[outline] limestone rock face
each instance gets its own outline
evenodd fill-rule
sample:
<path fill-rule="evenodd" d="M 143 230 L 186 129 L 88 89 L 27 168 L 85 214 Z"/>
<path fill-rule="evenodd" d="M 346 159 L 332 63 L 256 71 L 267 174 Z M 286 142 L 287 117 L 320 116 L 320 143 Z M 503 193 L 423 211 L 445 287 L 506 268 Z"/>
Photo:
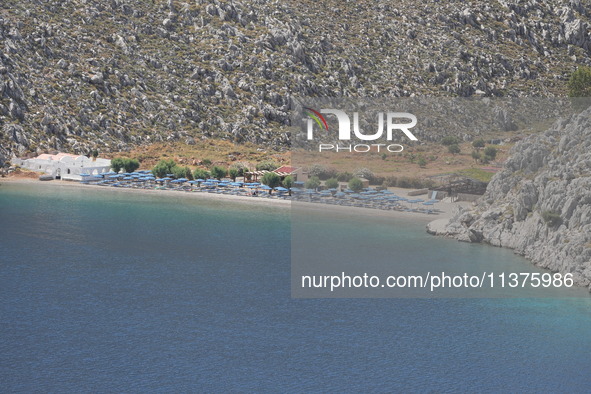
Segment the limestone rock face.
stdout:
<path fill-rule="evenodd" d="M 591 108 L 582 113 L 557 121 L 547 132 L 532 135 L 515 146 L 503 170 L 495 175 L 489 185 L 485 194 L 477 203 L 473 211 L 459 211 L 440 234 L 452 235 L 461 241 L 476 242 L 485 242 L 493 245 L 511 248 L 533 261 L 538 266 L 562 273 L 572 273 L 577 284 L 591 288 Z"/>

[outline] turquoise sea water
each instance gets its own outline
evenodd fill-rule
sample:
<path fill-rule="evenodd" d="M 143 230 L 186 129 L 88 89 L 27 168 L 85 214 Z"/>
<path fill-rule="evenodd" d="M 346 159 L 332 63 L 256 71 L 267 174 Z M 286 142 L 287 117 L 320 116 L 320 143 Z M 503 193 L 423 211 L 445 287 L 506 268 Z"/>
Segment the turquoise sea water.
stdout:
<path fill-rule="evenodd" d="M 82 392 L 289 391 L 452 391 L 587 392 L 591 383 L 591 299 L 583 290 L 568 298 L 475 299 L 292 299 L 290 293 L 290 211 L 166 196 L 40 185 L 0 185 L 0 383 L 3 392 Z M 518 267 L 525 262 L 507 251 L 425 237 L 422 225 L 401 227 L 399 238 L 410 248 L 415 243 L 427 255 L 435 253 L 448 264 L 464 264 L 468 258 L 481 263 L 488 257 L 505 267 Z M 364 235 L 379 242 L 383 227 L 366 226 Z"/>

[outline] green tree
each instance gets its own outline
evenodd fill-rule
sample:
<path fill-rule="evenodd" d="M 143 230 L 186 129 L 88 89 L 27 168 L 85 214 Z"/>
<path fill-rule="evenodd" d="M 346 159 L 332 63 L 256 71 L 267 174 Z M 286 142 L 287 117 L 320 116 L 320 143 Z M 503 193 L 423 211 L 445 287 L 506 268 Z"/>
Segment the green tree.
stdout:
<path fill-rule="evenodd" d="M 94 149 L 92 152 L 93 161 L 95 161 L 99 154 L 99 153 L 97 149 Z"/>
<path fill-rule="evenodd" d="M 355 177 L 351 179 L 350 179 L 348 183 L 348 185 L 349 189 L 354 190 L 352 191 L 358 192 L 362 190 L 363 188 L 363 183 L 361 180 L 361 179 Z"/>
<path fill-rule="evenodd" d="M 111 168 L 114 172 L 119 173 L 124 166 L 124 159 L 121 157 L 117 157 L 111 160 Z"/>
<path fill-rule="evenodd" d="M 195 171 L 194 169 L 193 175 L 194 179 L 201 179 L 205 180 L 209 178 L 209 172 L 203 169 L 199 168 L 198 167 Z"/>
<path fill-rule="evenodd" d="M 458 144 L 453 144 L 448 146 L 448 152 L 454 155 L 457 154 L 458 154 L 461 152 L 460 148 Z"/>
<path fill-rule="evenodd" d="M 245 162 L 236 162 L 232 164 L 232 168 L 236 168 L 238 171 L 238 177 L 244 176 L 244 173 L 249 171 L 249 164 Z"/>
<path fill-rule="evenodd" d="M 230 167 L 228 170 L 228 174 L 230 178 L 234 181 L 236 181 L 236 179 L 239 175 L 240 172 L 238 168 L 234 167 Z"/>
<path fill-rule="evenodd" d="M 326 179 L 325 184 L 326 188 L 330 189 L 334 189 L 338 188 L 339 184 L 338 180 L 335 178 L 331 178 L 327 180 Z"/>
<path fill-rule="evenodd" d="M 477 139 L 472 142 L 473 147 L 477 149 L 483 148 L 485 146 L 485 142 L 484 139 Z"/>
<path fill-rule="evenodd" d="M 571 97 L 591 97 L 591 67 L 581 66 L 575 71 L 571 75 L 568 82 L 568 95 Z"/>
<path fill-rule="evenodd" d="M 484 149 L 484 155 L 488 157 L 490 161 L 494 160 L 495 159 L 497 154 L 497 150 L 495 147 L 489 146 Z"/>
<path fill-rule="evenodd" d="M 477 162 L 481 159 L 481 156 L 479 152 L 475 150 L 473 150 L 471 155 L 473 159 Z"/>
<path fill-rule="evenodd" d="M 126 172 L 130 173 L 135 171 L 140 167 L 140 163 L 137 159 L 133 159 L 125 158 L 123 162 L 123 166 Z"/>
<path fill-rule="evenodd" d="M 441 141 L 442 145 L 447 146 L 456 145 L 460 143 L 460 141 L 457 137 L 451 136 L 446 136 L 448 137 L 444 137 Z"/>
<path fill-rule="evenodd" d="M 227 170 L 224 168 L 220 166 L 213 166 L 210 170 L 211 175 L 216 179 L 220 180 L 224 177 L 226 176 Z"/>
<path fill-rule="evenodd" d="M 277 174 L 274 172 L 266 172 L 261 179 L 261 183 L 262 183 L 272 188 L 278 187 L 280 185 L 281 181 L 281 177 Z M 269 190 L 269 194 L 271 194 L 271 190 Z"/>
<path fill-rule="evenodd" d="M 305 188 L 310 189 L 316 189 L 320 186 L 321 182 L 319 178 L 316 176 L 311 176 L 305 183 Z"/>
<path fill-rule="evenodd" d="M 293 177 L 291 176 L 286 176 L 283 180 L 282 184 L 283 184 L 284 187 L 289 189 L 294 186 L 292 185 L 294 184 Z"/>
<path fill-rule="evenodd" d="M 190 174 L 190 169 L 187 168 L 189 167 L 183 167 L 176 165 L 171 169 L 171 172 L 177 180 L 178 179 L 183 178 L 187 178 L 187 169 L 189 174 Z"/>
<path fill-rule="evenodd" d="M 292 176 L 286 176 L 283 180 L 282 185 L 289 190 L 288 192 L 291 197 L 291 188 L 293 187 L 294 181 Z"/>
<path fill-rule="evenodd" d="M 163 159 L 165 160 L 160 160 L 152 170 L 152 172 L 156 177 L 161 178 L 165 177 L 168 173 L 169 174 L 173 173 L 172 170 L 176 165 L 176 163 L 171 159 L 167 159 L 169 160 Z"/>
<path fill-rule="evenodd" d="M 194 179 L 193 176 L 191 169 L 188 167 L 184 167 L 185 172 L 185 176 L 183 176 L 189 180 L 193 180 Z"/>

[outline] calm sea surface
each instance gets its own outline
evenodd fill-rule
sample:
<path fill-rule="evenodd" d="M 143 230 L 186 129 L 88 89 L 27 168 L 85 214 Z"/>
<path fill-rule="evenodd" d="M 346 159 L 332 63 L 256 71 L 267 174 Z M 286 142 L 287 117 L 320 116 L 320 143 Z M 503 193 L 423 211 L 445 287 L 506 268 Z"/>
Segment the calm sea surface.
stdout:
<path fill-rule="evenodd" d="M 273 392 L 330 391 L 440 391 L 587 392 L 591 386 L 591 300 L 585 291 L 573 290 L 570 298 L 466 299 L 292 299 L 290 293 L 290 219 L 289 210 L 161 196 L 39 184 L 15 185 L 3 183 L 0 187 L 0 384 L 1 392 L 114 392 L 269 391 Z M 523 260 L 504 250 L 435 239 L 425 234 L 422 225 L 394 227 L 405 244 L 430 249 L 445 261 L 458 261 L 458 257 L 498 260 L 505 266 L 519 267 Z"/>

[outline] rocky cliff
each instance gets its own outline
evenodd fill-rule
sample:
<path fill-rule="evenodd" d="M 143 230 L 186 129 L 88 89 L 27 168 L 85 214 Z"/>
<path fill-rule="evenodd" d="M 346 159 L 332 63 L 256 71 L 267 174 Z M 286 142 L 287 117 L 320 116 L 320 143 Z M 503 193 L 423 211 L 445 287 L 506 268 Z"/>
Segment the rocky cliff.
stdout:
<path fill-rule="evenodd" d="M 566 78 L 580 64 L 590 64 L 589 6 L 579 0 L 483 1 L 443 1 L 295 0 L 289 1 L 151 0 L 4 0 L 0 6 L 0 158 L 57 149 L 84 154 L 95 147 L 104 152 L 157 141 L 197 138 L 217 138 L 283 147 L 290 145 L 286 129 L 294 96 L 396 97 L 413 95 L 488 96 L 563 95 Z"/>
<path fill-rule="evenodd" d="M 515 146 L 503 170 L 495 175 L 489 185 L 485 194 L 477 203 L 473 210 L 465 211 L 460 210 L 441 233 L 455 236 L 460 240 L 470 242 L 482 242 L 514 249 L 516 253 L 523 255 L 539 266 L 553 271 L 573 274 L 577 284 L 591 288 L 591 108 L 583 113 L 559 120 L 546 132 L 528 137 Z"/>

